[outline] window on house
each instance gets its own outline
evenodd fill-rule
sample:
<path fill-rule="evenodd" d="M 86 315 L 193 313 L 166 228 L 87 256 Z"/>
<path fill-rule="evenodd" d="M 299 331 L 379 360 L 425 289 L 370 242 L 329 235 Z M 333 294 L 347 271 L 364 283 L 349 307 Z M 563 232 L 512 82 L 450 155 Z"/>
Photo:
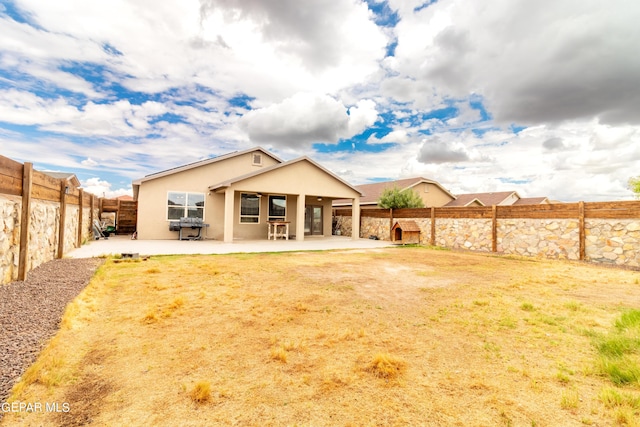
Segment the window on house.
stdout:
<path fill-rule="evenodd" d="M 269 195 L 269 221 L 286 220 L 286 196 L 274 195 Z"/>
<path fill-rule="evenodd" d="M 240 212 L 240 223 L 259 223 L 260 213 L 260 199 L 257 194 L 251 194 L 241 193 Z"/>
<path fill-rule="evenodd" d="M 204 211 L 205 197 L 203 193 L 177 192 L 168 192 L 167 213 L 167 218 L 170 220 L 178 220 L 183 217 L 196 218 L 204 219 Z"/>
<path fill-rule="evenodd" d="M 262 164 L 262 155 L 259 153 L 253 153 L 252 156 L 252 164 L 255 165 L 261 166 Z"/>

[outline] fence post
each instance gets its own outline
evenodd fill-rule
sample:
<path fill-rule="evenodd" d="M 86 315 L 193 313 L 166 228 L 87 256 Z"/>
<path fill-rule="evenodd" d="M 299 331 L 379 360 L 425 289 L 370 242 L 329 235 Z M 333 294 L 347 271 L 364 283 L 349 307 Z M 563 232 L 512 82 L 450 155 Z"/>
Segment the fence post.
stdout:
<path fill-rule="evenodd" d="M 92 234 L 94 219 L 95 199 L 95 195 L 91 194 L 90 195 L 90 216 L 89 233 L 90 237 Z"/>
<path fill-rule="evenodd" d="M 389 233 L 389 241 L 393 241 L 392 231 L 393 225 L 393 208 L 390 208 L 389 211 L 390 224 Z"/>
<path fill-rule="evenodd" d="M 33 173 L 33 164 L 29 162 L 25 162 L 23 166 L 22 199 L 22 206 L 20 226 L 19 256 L 18 269 L 18 280 L 22 281 L 26 280 L 27 274 L 28 253 L 31 210 L 31 204 Z"/>
<path fill-rule="evenodd" d="M 83 229 L 83 209 L 84 193 L 82 189 L 79 189 L 79 206 L 78 221 L 77 242 L 76 247 L 81 247 L 82 245 Z"/>
<path fill-rule="evenodd" d="M 584 202 L 580 201 L 578 204 L 579 216 L 579 260 L 584 260 L 585 258 L 586 247 L 585 242 L 585 215 Z"/>
<path fill-rule="evenodd" d="M 67 182 L 63 178 L 60 182 L 60 214 L 58 238 L 58 245 L 57 258 L 60 259 L 64 256 L 64 247 L 66 215 L 66 194 Z"/>
<path fill-rule="evenodd" d="M 431 206 L 431 227 L 430 244 L 431 246 L 435 246 L 436 236 L 435 237 L 436 232 L 435 221 L 435 207 Z"/>
<path fill-rule="evenodd" d="M 497 207 L 496 205 L 492 205 L 492 252 L 497 252 Z"/>

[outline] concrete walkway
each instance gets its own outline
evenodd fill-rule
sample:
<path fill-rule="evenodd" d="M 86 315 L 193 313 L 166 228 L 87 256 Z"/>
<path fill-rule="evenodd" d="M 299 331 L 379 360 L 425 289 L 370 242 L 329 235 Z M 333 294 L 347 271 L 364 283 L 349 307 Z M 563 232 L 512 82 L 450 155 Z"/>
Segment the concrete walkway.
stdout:
<path fill-rule="evenodd" d="M 363 239 L 354 240 L 350 237 L 335 236 L 329 237 L 307 237 L 304 241 L 288 240 L 237 240 L 230 244 L 215 240 L 190 241 L 184 240 L 131 240 L 129 236 L 112 236 L 105 240 L 93 241 L 69 252 L 64 256 L 74 258 L 87 258 L 128 253 L 136 253 L 141 256 L 150 255 L 197 254 L 219 254 L 242 253 L 269 252 L 308 251 L 318 250 L 369 249 L 386 247 L 390 246 L 390 242 L 377 240 Z"/>

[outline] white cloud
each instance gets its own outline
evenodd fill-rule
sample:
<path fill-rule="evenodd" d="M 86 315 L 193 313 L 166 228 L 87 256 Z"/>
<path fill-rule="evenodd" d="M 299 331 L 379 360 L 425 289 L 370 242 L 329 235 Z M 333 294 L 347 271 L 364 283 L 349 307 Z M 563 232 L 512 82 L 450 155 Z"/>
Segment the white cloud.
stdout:
<path fill-rule="evenodd" d="M 19 0 L 13 3 L 34 26 L 0 16 L 0 120 L 11 125 L 0 129 L 1 154 L 25 161 L 45 161 L 67 170 L 134 178 L 206 157 L 263 144 L 285 158 L 307 153 L 355 184 L 377 177 L 398 178 L 425 174 L 457 192 L 516 189 L 524 195 L 546 195 L 563 200 L 602 200 L 631 197 L 625 182 L 640 171 L 640 84 L 640 26 L 636 25 L 640 4 L 631 0 L 568 0 L 557 2 L 446 0 L 388 0 L 401 19 L 395 27 L 378 28 L 365 2 L 354 0 L 165 0 L 117 0 L 110 2 Z M 387 142 L 394 145 L 381 152 L 361 152 L 361 140 L 352 151 L 331 154 L 310 152 L 313 142 L 333 144 L 373 128 L 377 131 L 366 140 L 367 150 L 380 151 Z M 455 106 L 457 114 L 432 115 L 433 110 Z M 394 57 L 385 57 L 385 45 L 397 39 Z M 508 130 L 510 124 L 532 126 L 516 134 Z M 473 102 L 482 103 L 491 119 L 487 121 Z M 250 107 L 230 100 L 239 94 Z"/>
<path fill-rule="evenodd" d="M 82 161 L 81 160 L 81 164 L 88 167 L 93 167 L 98 166 L 98 163 L 90 158 L 88 158 Z"/>
<path fill-rule="evenodd" d="M 401 129 L 397 130 L 393 130 L 381 138 L 377 138 L 374 133 L 368 138 L 367 143 L 370 144 L 396 143 L 406 143 L 409 139 L 406 131 Z"/>
<path fill-rule="evenodd" d="M 640 73 L 640 26 L 636 25 L 640 14 L 640 3 L 633 0 L 616 0 L 612 2 L 593 0 L 570 0 L 540 4 L 525 0 L 482 2 L 471 0 L 441 0 L 417 12 L 400 7 L 401 21 L 397 27 L 398 40 L 396 70 L 401 74 L 384 84 L 388 94 L 394 94 L 400 100 L 406 100 L 413 93 L 416 100 L 423 103 L 422 96 L 436 99 L 442 96 L 465 96 L 471 93 L 482 94 L 495 118 L 502 123 L 536 124 L 598 117 L 602 123 L 640 123 L 640 88 L 637 77 Z"/>
<path fill-rule="evenodd" d="M 316 142 L 327 143 L 336 143 L 341 138 L 348 138 L 361 132 L 376 121 L 377 115 L 374 102 L 370 100 L 363 100 L 349 110 L 339 101 L 328 95 L 313 93 L 298 93 L 278 104 L 248 112 L 239 121 L 240 127 L 246 131 L 253 143 L 269 143 L 276 147 L 303 148 L 308 149 L 311 144 Z"/>
<path fill-rule="evenodd" d="M 96 178 L 90 178 L 86 180 L 81 182 L 81 187 L 87 192 L 96 195 L 100 197 L 109 198 L 114 198 L 125 195 L 132 195 L 132 190 L 128 188 L 111 189 L 112 184 L 99 178 L 95 177 Z"/>

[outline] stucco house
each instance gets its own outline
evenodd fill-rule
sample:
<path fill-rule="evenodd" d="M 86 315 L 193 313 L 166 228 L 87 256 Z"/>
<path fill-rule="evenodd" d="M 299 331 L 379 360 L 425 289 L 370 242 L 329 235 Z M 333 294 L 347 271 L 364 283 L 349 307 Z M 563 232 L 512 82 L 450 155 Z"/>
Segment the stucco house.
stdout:
<path fill-rule="evenodd" d="M 544 197 L 523 198 L 515 191 L 506 191 L 502 192 L 473 193 L 463 194 L 456 195 L 456 199 L 451 201 L 444 206 L 448 207 L 486 206 L 528 205 L 537 204 L 548 204 L 549 202 L 548 198 Z"/>
<path fill-rule="evenodd" d="M 354 188 L 358 189 L 363 195 L 360 200 L 360 208 L 365 209 L 378 208 L 378 201 L 382 193 L 386 189 L 398 188 L 401 190 L 406 190 L 410 189 L 416 192 L 423 200 L 425 207 L 440 207 L 445 205 L 456 198 L 439 183 L 433 180 L 421 177 L 412 178 L 359 185 Z M 332 203 L 334 208 L 350 208 L 352 205 L 352 201 L 348 199 L 336 200 Z"/>
<path fill-rule="evenodd" d="M 289 226 L 289 236 L 298 240 L 304 240 L 305 236 L 330 236 L 332 232 L 332 201 L 336 199 L 346 199 L 359 206 L 361 192 L 337 176 L 306 156 L 285 162 L 261 147 L 250 149 L 192 163 L 146 176 L 133 182 L 134 199 L 138 201 L 137 233 L 139 239 L 176 239 L 179 232 L 169 230 L 169 222 L 183 217 L 200 218 L 210 226 L 204 230 L 205 238 L 231 242 L 235 239 L 268 239 L 268 221 L 286 222 Z M 357 238 L 358 222 L 359 215 L 354 215 L 353 238 Z"/>

